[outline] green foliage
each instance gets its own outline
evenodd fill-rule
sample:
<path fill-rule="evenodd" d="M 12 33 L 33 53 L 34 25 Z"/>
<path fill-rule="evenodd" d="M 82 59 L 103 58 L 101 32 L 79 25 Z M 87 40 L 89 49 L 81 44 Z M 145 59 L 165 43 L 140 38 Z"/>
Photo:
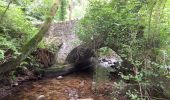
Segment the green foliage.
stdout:
<path fill-rule="evenodd" d="M 36 70 L 34 69 L 39 68 L 43 66 L 40 66 L 39 61 L 38 63 L 37 58 L 31 55 L 29 57 L 28 56 L 26 60 L 25 58 L 25 60 L 21 62 L 19 67 L 22 67 L 20 68 L 25 67 L 26 67 L 30 70 Z"/>
<path fill-rule="evenodd" d="M 4 57 L 4 53 L 8 50 L 12 50 L 13 54 L 13 57 L 16 57 L 18 55 L 21 48 L 20 47 L 24 44 L 28 42 L 38 31 L 38 29 L 33 26 L 31 22 L 27 20 L 25 15 L 21 7 L 14 4 L 10 4 L 9 8 L 5 13 L 6 8 L 8 4 L 8 3 L 4 1 L 0 1 L 0 16 L 1 20 L 0 25 L 0 48 L 1 52 L 0 55 L 1 61 Z"/>
<path fill-rule="evenodd" d="M 133 92 L 129 90 L 126 94 L 132 99 L 130 100 L 144 100 L 146 99 L 142 99 L 138 94 L 139 94 L 138 91 L 135 91 Z"/>
<path fill-rule="evenodd" d="M 23 43 L 25 43 L 31 39 L 36 33 L 39 30 L 33 26 L 32 23 L 26 20 L 24 13 L 18 6 L 11 4 L 9 9 L 7 11 L 0 24 L 0 28 L 1 32 L 2 33 L 6 35 L 8 35 L 12 37 L 22 37 L 24 39 Z M 2 2 L 1 0 L 0 7 L 1 5 L 0 12 L 1 17 L 2 15 L 5 10 L 7 5 L 6 6 L 6 2 Z"/>
<path fill-rule="evenodd" d="M 14 2 L 13 3 L 20 7 L 25 14 L 26 14 L 26 18 L 34 23 L 42 21 L 48 16 L 45 16 L 49 14 L 47 14 L 50 8 L 51 7 L 54 0 L 17 0 Z M 59 21 L 63 21 L 67 18 L 66 17 L 68 5 L 68 0 L 61 0 L 61 5 L 59 6 L 59 10 L 57 11 L 57 15 L 55 16 L 55 20 Z"/>
<path fill-rule="evenodd" d="M 124 60 L 128 60 L 133 66 L 127 66 L 130 67 L 134 67 L 133 70 L 135 74 L 131 75 L 121 75 L 124 80 L 132 80 L 139 84 L 140 89 L 139 90 L 147 84 L 153 85 L 155 84 L 160 85 L 160 81 L 157 77 L 166 77 L 167 73 L 166 69 L 161 68 L 161 65 L 166 66 L 168 65 L 169 57 L 168 53 L 169 51 L 170 32 L 169 29 L 169 15 L 166 13 L 169 13 L 168 6 L 170 1 L 164 2 L 167 0 L 152 0 L 148 1 L 144 0 L 107 0 L 109 1 L 101 0 L 90 0 L 90 5 L 87 10 L 85 17 L 80 21 L 78 30 L 78 34 L 81 40 L 88 41 L 96 36 L 102 36 L 106 35 L 108 37 L 105 41 L 105 46 L 113 47 L 116 51 Z M 133 98 L 137 98 L 139 97 L 131 92 L 129 93 L 134 95 L 128 95 Z M 141 93 L 140 96 L 143 96 L 142 91 L 138 91 Z"/>
<path fill-rule="evenodd" d="M 6 50 L 12 50 L 12 57 L 14 57 L 14 58 L 20 53 L 22 45 L 26 43 L 38 32 L 38 28 L 35 27 L 28 19 L 29 14 L 27 10 L 29 6 L 30 8 L 32 3 L 31 1 L 27 1 L 17 0 L 17 1 L 10 4 L 9 9 L 7 9 L 6 13 L 4 13 L 8 4 L 5 0 L 4 1 L 0 1 L 0 16 L 1 20 L 0 25 L 0 60 L 3 60 L 5 56 L 4 53 L 8 51 Z M 45 4 L 49 5 L 50 0 L 44 0 Z M 43 42 L 43 40 L 39 45 L 39 47 L 44 47 Z M 41 9 L 44 12 L 40 14 L 45 14 L 46 10 L 48 10 L 49 9 L 44 8 L 45 10 Z M 40 9 L 40 7 L 38 6 L 39 8 L 37 9 Z M 30 9 L 33 10 L 35 9 Z M 29 16 L 32 17 L 34 16 Z M 36 7 L 35 5 L 34 7 Z"/>
<path fill-rule="evenodd" d="M 62 0 L 61 3 L 60 9 L 61 11 L 60 10 L 61 14 L 58 15 L 60 15 L 59 19 L 63 20 L 61 21 L 65 20 L 66 10 L 67 6 L 67 2 L 69 1 L 66 0 Z"/>
<path fill-rule="evenodd" d="M 68 0 L 61 0 L 61 6 L 60 4 L 59 8 L 57 12 L 57 15 L 55 16 L 55 20 L 62 21 L 64 21 L 66 18 L 67 11 L 68 5 Z"/>
<path fill-rule="evenodd" d="M 137 13 L 134 13 L 132 12 L 135 7 L 128 8 L 128 7 L 121 5 L 118 3 L 114 3 L 115 1 L 108 2 L 102 1 L 94 0 L 89 4 L 91 4 L 87 11 L 87 13 L 84 18 L 84 19 L 81 20 L 78 34 L 81 39 L 85 41 L 86 41 L 92 38 L 92 35 L 100 35 L 104 34 L 108 35 L 108 40 L 107 38 L 106 44 L 108 44 L 111 42 L 109 41 L 114 41 L 114 43 L 120 45 L 120 43 L 125 44 L 129 44 L 129 40 L 132 40 L 132 33 L 135 34 L 134 32 L 138 29 L 135 29 L 139 26 Z M 119 9 L 120 5 L 122 8 Z M 130 6 L 130 3 L 129 4 Z"/>
<path fill-rule="evenodd" d="M 98 88 L 100 88 L 101 85 L 107 83 L 109 80 L 109 70 L 104 70 L 106 69 L 98 66 L 95 66 L 95 73 L 93 77 L 94 79 L 94 83 L 92 87 L 92 89 L 97 93 L 98 91 L 99 93 Z M 108 95 L 109 95 L 109 94 L 108 93 Z"/>
<path fill-rule="evenodd" d="M 0 44 L 1 42 L 0 47 L 0 60 L 4 59 L 4 53 L 8 50 L 12 50 L 14 55 L 15 58 L 19 53 L 18 49 L 18 45 L 16 41 L 18 41 L 16 39 L 12 39 L 9 37 L 4 37 L 0 36 Z"/>
<path fill-rule="evenodd" d="M 49 14 L 47 14 L 50 9 L 50 7 L 51 7 L 54 0 L 34 0 L 29 6 L 29 3 L 27 3 L 27 6 L 25 8 L 25 12 L 27 16 L 28 19 L 34 22 L 38 21 L 42 21 L 48 16 L 45 16 Z"/>
<path fill-rule="evenodd" d="M 0 50 L 0 60 L 4 59 L 4 51 L 2 50 Z"/>
<path fill-rule="evenodd" d="M 113 53 L 112 49 L 111 49 L 107 47 L 103 47 L 99 49 L 99 56 L 107 56 L 108 54 L 108 56 L 112 54 Z"/>
<path fill-rule="evenodd" d="M 32 21 L 32 23 L 36 23 L 37 22 L 42 21 L 48 16 L 46 16 L 51 7 L 54 0 L 15 0 L 11 3 L 13 4 L 20 8 L 20 10 L 22 10 L 25 15 L 25 18 L 30 21 Z M 2 0 L 5 1 L 9 1 L 7 0 Z"/>

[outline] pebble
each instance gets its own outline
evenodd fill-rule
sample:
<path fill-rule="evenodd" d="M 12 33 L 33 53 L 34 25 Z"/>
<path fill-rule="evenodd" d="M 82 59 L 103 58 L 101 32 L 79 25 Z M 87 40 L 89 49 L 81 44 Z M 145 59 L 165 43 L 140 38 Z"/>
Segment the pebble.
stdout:
<path fill-rule="evenodd" d="M 81 88 L 82 87 L 85 85 L 85 81 L 82 81 L 80 84 Z"/>
<path fill-rule="evenodd" d="M 44 95 L 40 95 L 38 98 L 38 100 L 46 100 L 45 96 Z"/>
<path fill-rule="evenodd" d="M 64 77 L 62 76 L 58 76 L 57 79 L 62 79 Z"/>
<path fill-rule="evenodd" d="M 13 87 L 20 85 L 16 82 L 15 82 L 10 85 Z"/>
<path fill-rule="evenodd" d="M 87 98 L 85 99 L 76 99 L 79 100 L 94 100 L 91 98 Z"/>

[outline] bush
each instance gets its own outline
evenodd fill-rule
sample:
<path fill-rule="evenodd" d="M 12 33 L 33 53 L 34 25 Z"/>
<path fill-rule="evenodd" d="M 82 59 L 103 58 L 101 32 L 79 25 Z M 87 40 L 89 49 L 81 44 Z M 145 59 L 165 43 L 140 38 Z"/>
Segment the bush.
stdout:
<path fill-rule="evenodd" d="M 8 9 L 6 13 L 1 21 L 0 26 L 1 33 L 5 34 L 3 35 L 8 35 L 12 37 L 19 38 L 23 38 L 22 43 L 26 43 L 27 42 L 37 33 L 38 29 L 33 26 L 32 23 L 27 20 L 26 21 L 26 17 L 24 13 L 21 9 L 21 8 L 15 5 L 11 4 L 9 9 Z M 0 7 L 1 5 L 0 11 L 0 15 L 4 16 L 1 14 L 3 14 L 5 10 L 7 5 L 6 6 L 6 2 L 2 2 L 1 0 Z"/>
<path fill-rule="evenodd" d="M 170 12 L 166 10 L 168 6 L 167 5 L 164 9 L 165 1 L 159 1 L 131 0 L 125 1 L 127 0 L 114 0 L 108 1 L 90 0 L 90 6 L 87 10 L 87 13 L 84 18 L 80 21 L 78 30 L 78 34 L 81 40 L 85 42 L 91 40 L 89 39 L 94 39 L 95 36 L 102 36 L 107 35 L 105 42 L 104 40 L 105 45 L 110 47 L 116 51 L 123 59 L 131 63 L 130 66 L 125 65 L 128 69 L 132 68 L 133 74 L 131 75 L 126 75 L 120 74 L 124 80 L 129 80 L 134 82 L 139 85 L 138 92 L 140 98 L 143 98 L 143 90 L 146 85 L 153 86 L 158 86 L 163 85 L 160 81 L 164 80 L 160 80 L 163 76 L 164 78 L 167 74 L 163 73 L 168 71 L 165 69 L 159 68 L 168 64 L 169 55 L 168 55 L 170 38 L 168 34 L 169 34 L 169 27 L 166 25 L 169 25 L 169 19 L 167 19 L 168 15 L 162 15 L 165 13 Z M 128 92 L 129 97 L 130 96 L 134 97 L 132 98 L 137 98 L 138 96 L 134 94 L 129 96 L 129 93 L 133 92 Z M 158 77 L 162 77 L 160 78 L 158 80 Z M 164 51 L 164 54 L 161 52 Z"/>
<path fill-rule="evenodd" d="M 4 1 L 0 1 L 0 20 L 0 42 L 1 42 L 0 46 L 1 54 L 0 52 L 1 60 L 4 58 L 4 53 L 9 49 L 13 51 L 13 57 L 16 57 L 19 53 L 21 50 L 22 45 L 28 42 L 38 31 L 38 30 L 31 22 L 26 19 L 26 16 L 21 7 L 14 4 L 10 4 L 9 9 L 7 9 L 6 13 L 4 13 L 8 4 L 8 3 Z"/>

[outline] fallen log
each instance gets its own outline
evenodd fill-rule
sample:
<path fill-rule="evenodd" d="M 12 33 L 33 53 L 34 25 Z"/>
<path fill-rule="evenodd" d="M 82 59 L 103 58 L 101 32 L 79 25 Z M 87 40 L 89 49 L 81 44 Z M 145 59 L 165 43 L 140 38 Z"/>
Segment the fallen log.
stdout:
<path fill-rule="evenodd" d="M 65 65 L 54 65 L 53 67 L 43 68 L 39 68 L 34 71 L 34 72 L 36 76 L 41 78 L 42 77 L 48 77 L 53 78 L 51 77 L 56 77 L 61 76 L 59 75 L 68 69 L 74 66 L 71 64 L 67 64 Z"/>

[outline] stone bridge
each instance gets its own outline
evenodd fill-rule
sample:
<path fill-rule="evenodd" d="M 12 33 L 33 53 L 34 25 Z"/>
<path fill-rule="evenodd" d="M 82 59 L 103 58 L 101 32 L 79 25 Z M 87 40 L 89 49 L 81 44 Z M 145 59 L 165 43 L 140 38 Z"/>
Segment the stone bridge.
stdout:
<path fill-rule="evenodd" d="M 81 42 L 78 38 L 75 33 L 76 29 L 75 26 L 76 28 L 76 22 L 77 24 L 78 20 L 73 20 L 69 21 L 56 23 L 53 23 L 50 28 L 45 37 L 45 41 L 47 45 L 53 45 L 53 47 L 57 47 L 61 46 L 58 52 L 56 52 L 55 57 L 57 63 L 64 63 L 65 60 L 67 56 L 70 51 L 81 43 Z"/>

